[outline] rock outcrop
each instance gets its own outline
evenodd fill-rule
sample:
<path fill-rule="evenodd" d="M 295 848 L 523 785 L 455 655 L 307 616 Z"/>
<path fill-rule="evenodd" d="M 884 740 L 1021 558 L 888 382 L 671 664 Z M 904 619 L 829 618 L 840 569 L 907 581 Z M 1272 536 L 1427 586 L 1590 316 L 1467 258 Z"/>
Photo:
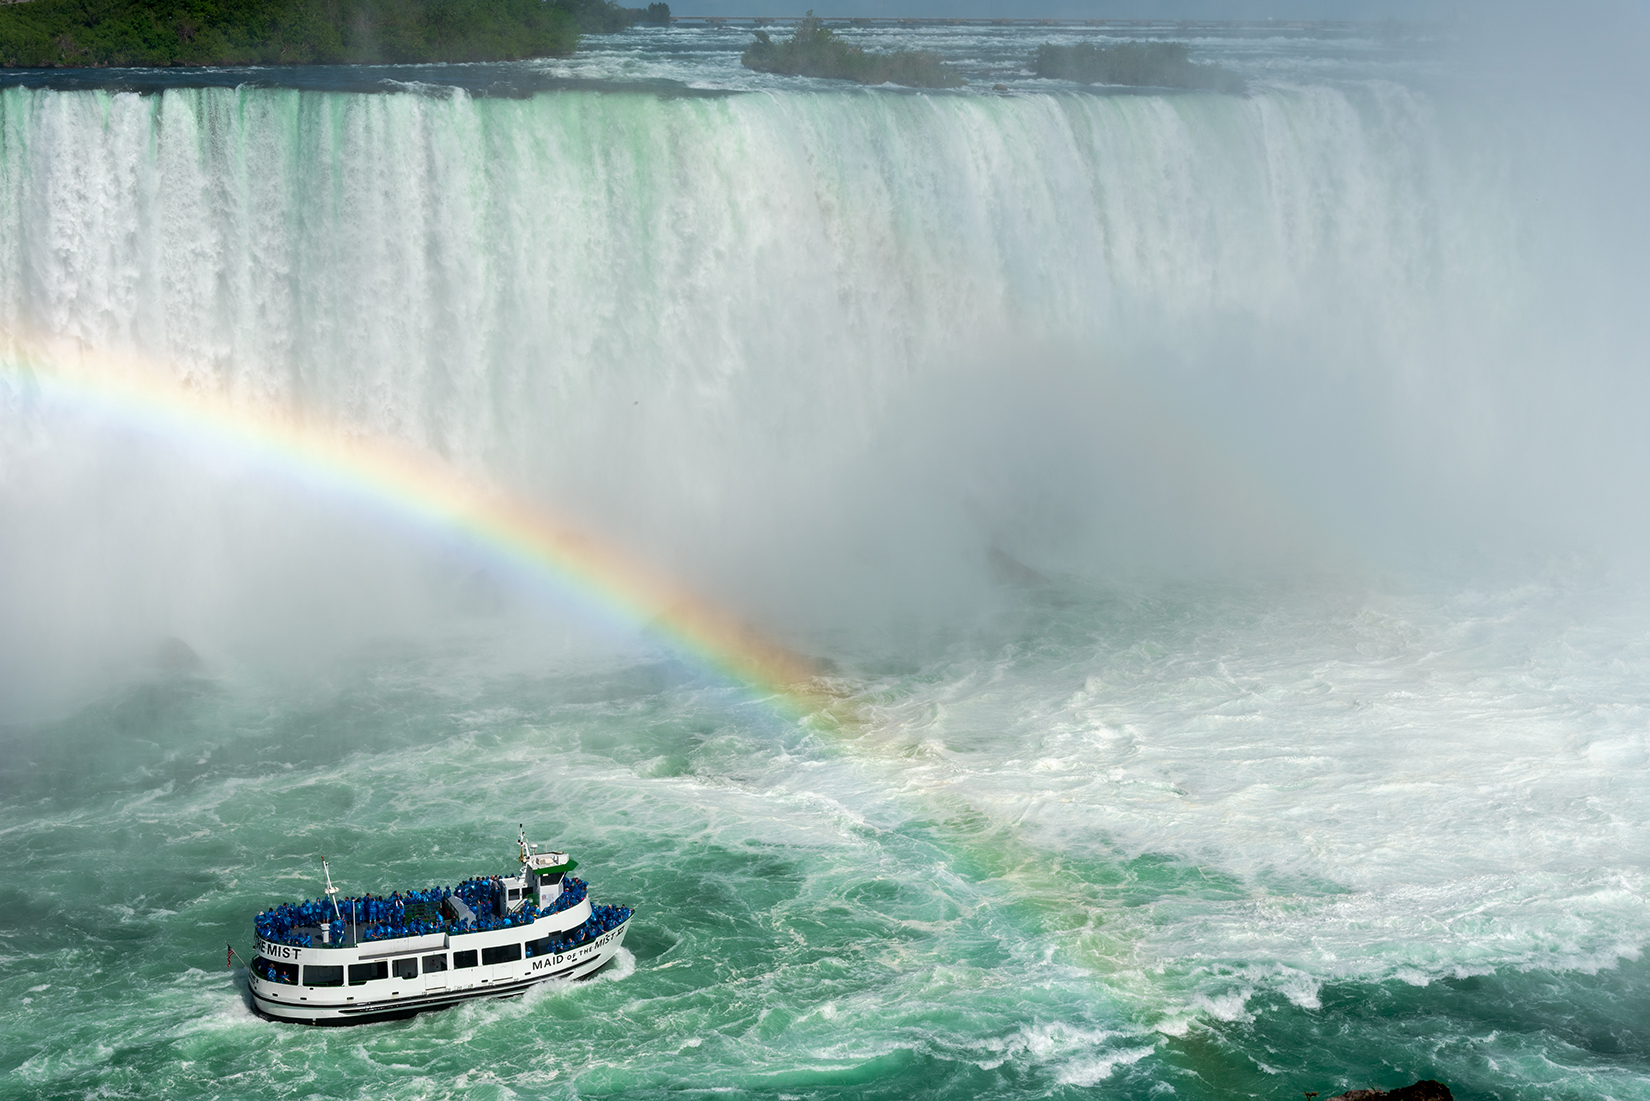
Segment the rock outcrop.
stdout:
<path fill-rule="evenodd" d="M 1389 1091 L 1366 1089 L 1348 1091 L 1327 1099 L 1327 1101 L 1454 1101 L 1448 1087 L 1434 1080 L 1421 1080 L 1409 1086 Z"/>

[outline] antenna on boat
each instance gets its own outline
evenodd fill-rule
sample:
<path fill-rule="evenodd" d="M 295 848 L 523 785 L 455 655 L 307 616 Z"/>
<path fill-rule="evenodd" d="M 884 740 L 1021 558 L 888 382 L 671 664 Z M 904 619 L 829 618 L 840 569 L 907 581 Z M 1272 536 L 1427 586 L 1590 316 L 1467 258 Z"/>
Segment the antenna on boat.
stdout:
<path fill-rule="evenodd" d="M 518 843 L 520 850 L 519 860 L 521 864 L 526 865 L 529 859 L 529 847 L 525 837 L 524 823 L 518 826 Z"/>
<path fill-rule="evenodd" d="M 323 869 L 326 880 L 325 894 L 334 907 L 338 921 L 342 924 L 343 920 L 336 896 L 339 892 L 330 879 L 330 871 L 327 858 L 322 856 Z"/>

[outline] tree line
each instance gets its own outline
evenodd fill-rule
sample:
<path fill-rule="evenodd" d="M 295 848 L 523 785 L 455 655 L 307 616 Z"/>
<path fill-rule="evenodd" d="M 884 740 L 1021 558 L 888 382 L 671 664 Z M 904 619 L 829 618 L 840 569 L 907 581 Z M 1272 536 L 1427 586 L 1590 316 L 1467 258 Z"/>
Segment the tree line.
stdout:
<path fill-rule="evenodd" d="M 639 24 L 669 25 L 670 11 L 665 2 L 631 9 L 608 0 L 29 0 L 0 7 L 0 67 L 74 67 L 216 65 L 421 63 L 513 60 L 572 54 L 582 33 L 607 33 Z"/>

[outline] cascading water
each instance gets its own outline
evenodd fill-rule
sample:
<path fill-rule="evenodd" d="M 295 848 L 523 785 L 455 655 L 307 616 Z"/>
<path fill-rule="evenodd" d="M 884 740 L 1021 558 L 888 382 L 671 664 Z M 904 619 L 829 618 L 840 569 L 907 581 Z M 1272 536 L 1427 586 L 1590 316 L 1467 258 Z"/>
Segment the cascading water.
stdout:
<path fill-rule="evenodd" d="M 434 88 L 383 95 L 264 87 L 0 92 L 0 322 L 14 360 L 84 349 L 133 357 L 231 404 L 431 453 L 654 563 L 796 646 L 827 659 L 840 713 L 796 726 L 642 639 L 589 620 L 491 554 L 219 441 L 169 437 L 116 401 L 63 402 L 16 370 L 0 377 L 0 727 L 7 889 L 0 1025 L 17 1094 L 129 1089 L 191 1097 L 231 1073 L 249 1094 L 649 1095 L 681 1087 L 816 1096 L 1071 1095 L 1103 1081 L 1122 1095 L 1264 1096 L 1440 1076 L 1466 1094 L 1644 1096 L 1645 860 L 1642 594 L 1548 534 L 1603 491 L 1547 502 L 1575 434 L 1538 431 L 1596 405 L 1556 396 L 1544 366 L 1567 355 L 1579 386 L 1605 390 L 1644 345 L 1637 328 L 1569 326 L 1579 309 L 1557 289 L 1567 261 L 1618 254 L 1568 232 L 1532 130 L 1484 101 L 1363 79 L 1261 83 L 1248 97 L 782 91 L 664 97 L 621 89 L 493 98 Z M 210 961 L 257 909 L 308 890 L 312 851 L 359 876 L 346 890 L 460 877 L 509 837 L 521 810 L 641 907 L 619 979 L 334 1039 L 260 1025 Z M 1533 571 L 1493 550 L 1510 533 L 1547 538 Z M 1590 454 L 1636 468 L 1636 444 L 1598 441 Z M 1633 524 L 1578 524 L 1594 547 Z"/>
<path fill-rule="evenodd" d="M 804 571 L 768 566 L 778 556 L 807 562 L 844 544 L 887 561 L 906 584 L 946 572 L 959 546 L 1036 538 L 1039 518 L 1022 515 L 1036 493 L 1060 498 L 1061 521 L 1150 530 L 1148 510 L 1105 473 L 1107 445 L 1142 454 L 1134 481 L 1155 490 L 1166 449 L 1189 462 L 1178 436 L 1226 436 L 1236 448 L 1266 439 L 1280 413 L 1231 393 L 1235 376 L 1268 399 L 1301 381 L 1363 400 L 1341 433 L 1376 435 L 1420 403 L 1391 365 L 1424 374 L 1456 350 L 1438 347 L 1467 312 L 1474 331 L 1492 331 L 1529 304 L 1502 205 L 1469 156 L 1450 157 L 1428 102 L 1391 85 L 1351 92 L 1315 87 L 1244 99 L 1047 96 L 1019 99 L 804 95 L 672 100 L 633 95 L 570 95 L 511 100 L 200 89 L 152 96 L 7 92 L 7 215 L 21 231 L 8 240 L 0 288 L 9 326 L 158 358 L 193 384 L 255 402 L 322 410 L 366 431 L 405 439 L 547 498 L 676 567 L 782 600 Z M 1169 491 L 1219 497 L 1234 492 L 1213 459 Z M 1010 419 L 1057 416 L 1052 435 Z M 1421 447 L 1451 448 L 1455 432 L 1426 434 Z M 1196 390 L 1189 402 L 1151 393 L 1165 387 Z M 1460 412 L 1449 398 L 1421 418 Z"/>

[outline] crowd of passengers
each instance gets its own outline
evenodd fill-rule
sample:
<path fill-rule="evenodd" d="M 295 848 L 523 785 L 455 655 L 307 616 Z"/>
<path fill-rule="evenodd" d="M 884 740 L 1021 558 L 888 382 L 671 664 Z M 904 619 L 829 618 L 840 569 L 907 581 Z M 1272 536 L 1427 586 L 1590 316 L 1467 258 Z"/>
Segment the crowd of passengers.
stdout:
<path fill-rule="evenodd" d="M 615 905 L 595 905 L 587 921 L 557 937 L 528 942 L 523 945 L 525 958 L 569 952 L 619 926 L 633 914 L 633 908 Z M 253 964 L 253 971 L 269 981 L 296 986 L 298 981 L 296 967 L 288 970 L 260 957 Z"/>
<path fill-rule="evenodd" d="M 372 895 L 338 900 L 336 905 L 325 900 L 307 900 L 297 903 L 282 903 L 255 916 L 255 932 L 265 941 L 311 948 L 324 943 L 317 933 L 298 930 L 328 928 L 326 943 L 341 946 L 351 932 L 359 943 L 441 933 L 452 935 L 520 926 L 571 907 L 587 897 L 588 884 L 570 875 L 562 880 L 562 893 L 543 911 L 529 901 L 512 914 L 507 910 L 504 885 L 500 877 L 480 877 L 467 880 L 452 889 L 439 887 L 395 893 L 388 897 Z M 449 903 L 454 897 L 462 901 L 475 916 L 459 919 L 460 911 Z"/>
<path fill-rule="evenodd" d="M 634 908 L 615 905 L 594 905 L 592 909 L 591 917 L 584 923 L 557 937 L 548 938 L 548 945 L 538 942 L 530 942 L 525 945 L 527 957 L 537 954 L 551 955 L 568 952 L 612 929 L 616 928 L 629 918 Z M 542 946 L 542 952 L 536 952 L 537 946 Z"/>

